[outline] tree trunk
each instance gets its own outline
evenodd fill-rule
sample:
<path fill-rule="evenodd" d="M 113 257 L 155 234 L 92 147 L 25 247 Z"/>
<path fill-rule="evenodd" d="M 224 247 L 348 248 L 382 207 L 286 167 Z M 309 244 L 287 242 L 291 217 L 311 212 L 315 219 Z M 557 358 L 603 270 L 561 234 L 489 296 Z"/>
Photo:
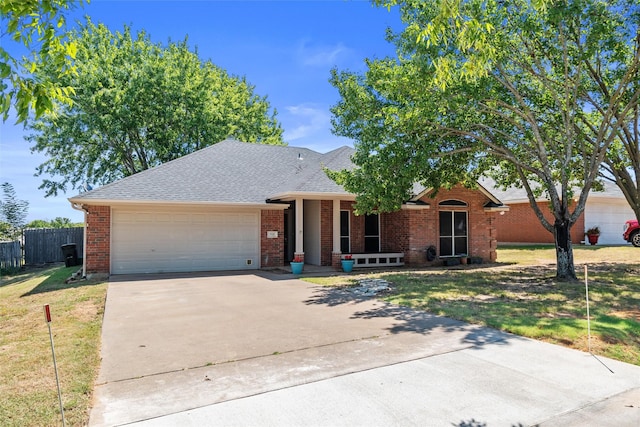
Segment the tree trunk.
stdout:
<path fill-rule="evenodd" d="M 577 279 L 575 271 L 569 221 L 567 220 L 556 220 L 554 224 L 554 229 L 556 248 L 557 270 L 556 279 L 564 281 L 572 281 Z"/>

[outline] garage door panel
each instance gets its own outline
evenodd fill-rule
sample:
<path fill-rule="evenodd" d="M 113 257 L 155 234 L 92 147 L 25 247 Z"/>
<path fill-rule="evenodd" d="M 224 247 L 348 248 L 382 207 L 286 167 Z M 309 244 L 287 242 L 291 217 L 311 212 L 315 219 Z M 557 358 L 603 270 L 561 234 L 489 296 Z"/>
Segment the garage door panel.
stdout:
<path fill-rule="evenodd" d="M 607 200 L 599 200 L 594 198 L 587 201 L 585 209 L 585 228 L 589 228 L 594 226 L 598 226 L 601 232 L 599 240 L 599 244 L 626 244 L 622 236 L 623 225 L 627 220 L 636 217 L 626 200 L 611 199 Z"/>
<path fill-rule="evenodd" d="M 112 270 L 113 274 L 138 273 L 203 271 L 241 269 L 254 269 L 259 267 L 259 210 L 243 213 L 199 210 L 182 212 L 114 209 L 112 217 Z"/>

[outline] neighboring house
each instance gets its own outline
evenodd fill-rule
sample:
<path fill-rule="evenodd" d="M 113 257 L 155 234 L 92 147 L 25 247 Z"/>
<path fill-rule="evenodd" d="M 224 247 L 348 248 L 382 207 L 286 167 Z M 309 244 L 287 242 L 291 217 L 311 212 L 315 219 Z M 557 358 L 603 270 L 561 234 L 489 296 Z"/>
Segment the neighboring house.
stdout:
<path fill-rule="evenodd" d="M 354 196 L 327 177 L 323 168 L 337 170 L 353 167 L 350 159 L 354 149 L 343 147 L 322 155 L 306 148 L 251 144 L 226 140 L 196 152 L 69 199 L 73 206 L 86 212 L 85 274 L 113 274 L 253 269 L 284 266 L 296 255 L 308 264 L 339 267 L 342 254 L 355 254 L 356 266 L 379 265 L 427 265 L 439 259 L 467 254 L 488 261 L 496 260 L 495 217 L 508 208 L 482 187 L 472 190 L 461 187 L 439 191 L 435 198 L 430 198 L 431 190 L 420 191 L 397 212 L 360 216 L 353 215 Z"/>
<path fill-rule="evenodd" d="M 622 237 L 622 229 L 626 220 L 635 218 L 635 215 L 619 188 L 613 183 L 605 182 L 604 192 L 591 191 L 587 199 L 585 210 L 571 230 L 572 243 L 576 244 L 585 243 L 584 232 L 591 227 L 599 226 L 601 233 L 597 244 L 627 244 Z M 495 195 L 510 207 L 509 211 L 497 217 L 496 224 L 498 231 L 498 242 L 503 243 L 554 243 L 554 236 L 542 226 L 530 205 L 524 189 L 511 188 L 504 190 L 496 189 L 492 180 L 484 179 L 480 182 Z M 548 221 L 554 222 L 547 199 L 537 199 Z"/>
<path fill-rule="evenodd" d="M 597 244 L 606 244 L 625 245 L 630 244 L 622 238 L 624 224 L 627 220 L 636 218 L 635 214 L 622 192 L 616 184 L 606 181 L 604 187 L 604 192 L 591 191 L 588 197 L 584 214 L 584 226 L 585 230 L 595 226 L 599 226 L 601 233 Z"/>

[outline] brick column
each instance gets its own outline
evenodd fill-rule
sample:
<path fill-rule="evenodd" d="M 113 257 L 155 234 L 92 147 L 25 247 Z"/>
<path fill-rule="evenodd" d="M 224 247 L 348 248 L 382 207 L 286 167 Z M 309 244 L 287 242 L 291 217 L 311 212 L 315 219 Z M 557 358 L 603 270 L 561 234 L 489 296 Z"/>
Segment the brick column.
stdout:
<path fill-rule="evenodd" d="M 261 246 L 260 254 L 261 260 L 260 267 L 279 267 L 284 265 L 284 210 L 261 210 L 261 236 L 260 240 Z M 268 237 L 268 231 L 273 231 L 277 232 L 277 237 Z"/>
<path fill-rule="evenodd" d="M 87 206 L 87 219 L 85 227 L 86 239 L 85 253 L 86 253 L 85 265 L 87 276 L 98 275 L 110 275 L 110 242 L 111 220 L 111 210 L 109 206 Z"/>
<path fill-rule="evenodd" d="M 332 264 L 331 264 L 334 269 L 338 271 L 342 269 L 341 265 L 341 261 L 342 253 L 340 252 L 332 252 Z"/>

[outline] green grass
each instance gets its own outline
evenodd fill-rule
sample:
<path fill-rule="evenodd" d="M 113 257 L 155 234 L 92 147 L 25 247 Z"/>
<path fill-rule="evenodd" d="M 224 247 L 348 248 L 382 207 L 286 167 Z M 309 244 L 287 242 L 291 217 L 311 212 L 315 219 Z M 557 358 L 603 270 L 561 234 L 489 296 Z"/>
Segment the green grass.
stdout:
<path fill-rule="evenodd" d="M 555 282 L 555 250 L 551 247 L 499 248 L 497 257 L 503 264 L 480 267 L 470 266 L 450 269 L 436 268 L 369 274 L 364 273 L 357 276 L 339 276 L 322 280 L 306 279 L 315 283 L 340 286 L 351 285 L 359 278 L 375 276 L 393 283 L 394 291 L 383 299 L 390 302 L 469 322 L 488 326 L 519 335 L 576 348 L 584 351 L 588 351 L 585 287 L 584 282 Z M 640 265 L 637 261 L 640 250 L 632 247 L 596 247 L 575 247 L 576 272 L 583 281 L 583 265 L 588 264 L 592 349 L 595 353 L 640 366 Z"/>
<path fill-rule="evenodd" d="M 608 262 L 620 263 L 631 262 L 636 262 L 640 256 L 638 249 L 630 245 L 623 246 L 581 245 L 573 246 L 574 260 L 577 266 L 584 264 Z M 498 262 L 507 264 L 514 263 L 521 265 L 538 265 L 556 263 L 555 252 L 555 247 L 552 245 L 528 245 L 526 246 L 500 246 L 498 250 Z"/>
<path fill-rule="evenodd" d="M 51 328 L 53 333 L 64 408 L 67 425 L 87 425 L 93 385 L 99 368 L 99 351 L 100 335 L 107 284 L 88 281 L 64 282 L 79 267 L 57 267 L 29 271 L 10 276 L 3 276 L 0 281 L 0 424 L 4 426 L 46 425 L 61 425 L 61 420 L 48 330 L 42 306 L 49 303 L 52 316 Z"/>

